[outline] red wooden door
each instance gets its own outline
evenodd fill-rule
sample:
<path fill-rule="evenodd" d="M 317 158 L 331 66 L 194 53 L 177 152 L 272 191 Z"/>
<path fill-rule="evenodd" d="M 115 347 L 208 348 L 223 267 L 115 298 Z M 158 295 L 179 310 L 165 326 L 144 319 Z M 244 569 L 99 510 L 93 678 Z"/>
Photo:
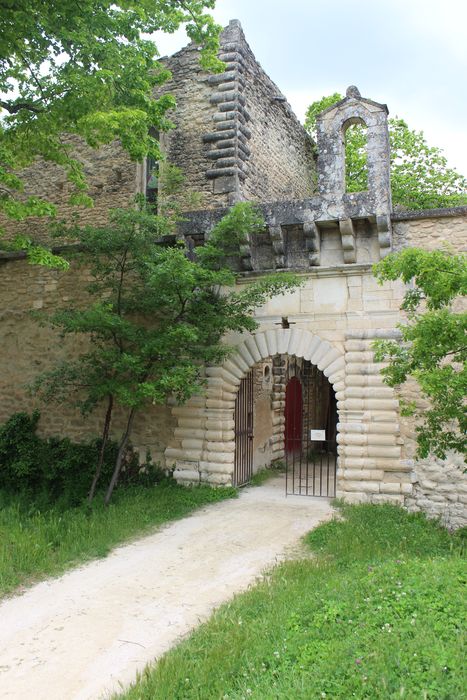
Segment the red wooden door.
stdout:
<path fill-rule="evenodd" d="M 285 453 L 299 452 L 301 449 L 303 425 L 303 412 L 302 387 L 301 383 L 296 377 L 292 377 L 288 382 L 286 388 L 285 411 Z"/>

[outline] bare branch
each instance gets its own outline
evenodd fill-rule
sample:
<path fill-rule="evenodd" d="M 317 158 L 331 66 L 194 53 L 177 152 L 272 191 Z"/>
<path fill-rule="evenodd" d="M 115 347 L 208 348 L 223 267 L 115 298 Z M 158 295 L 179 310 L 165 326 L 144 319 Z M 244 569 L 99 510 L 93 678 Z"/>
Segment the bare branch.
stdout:
<path fill-rule="evenodd" d="M 0 101 L 0 106 L 11 114 L 15 114 L 24 109 L 25 110 L 30 111 L 34 113 L 40 113 L 44 111 L 42 108 L 36 107 L 34 103 L 24 102 L 19 102 L 11 103 L 1 100 Z"/>

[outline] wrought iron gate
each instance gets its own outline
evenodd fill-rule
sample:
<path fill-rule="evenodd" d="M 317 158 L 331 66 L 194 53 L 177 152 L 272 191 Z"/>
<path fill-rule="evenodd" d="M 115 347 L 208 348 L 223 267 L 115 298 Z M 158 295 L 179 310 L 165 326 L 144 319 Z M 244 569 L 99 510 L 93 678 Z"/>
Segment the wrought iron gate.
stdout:
<path fill-rule="evenodd" d="M 285 428 L 286 494 L 313 496 L 334 497 L 336 492 L 336 474 L 337 452 L 336 432 L 337 426 L 337 406 L 333 388 L 323 373 L 308 361 L 290 357 L 286 375 Z"/>
<path fill-rule="evenodd" d="M 241 486 L 249 482 L 252 475 L 253 459 L 253 369 L 241 381 L 236 399 L 234 416 L 235 424 L 235 445 L 234 468 L 233 482 L 234 486 Z"/>

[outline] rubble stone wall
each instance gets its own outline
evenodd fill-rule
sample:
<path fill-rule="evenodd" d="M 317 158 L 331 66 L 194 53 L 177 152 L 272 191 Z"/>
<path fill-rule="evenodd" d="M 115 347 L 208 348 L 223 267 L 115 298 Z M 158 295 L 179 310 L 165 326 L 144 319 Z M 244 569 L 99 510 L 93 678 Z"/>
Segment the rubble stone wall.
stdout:
<path fill-rule="evenodd" d="M 277 86 L 270 80 L 254 57 L 248 45 L 244 41 L 245 53 L 245 93 L 246 105 L 251 117 L 248 126 L 251 131 L 251 138 L 248 143 L 251 154 L 248 160 L 249 173 L 244 183 L 243 194 L 245 198 L 261 201 L 275 201 L 301 199 L 312 196 L 316 191 L 316 165 L 313 153 L 313 143 L 298 120 Z"/>
<path fill-rule="evenodd" d="M 37 161 L 20 172 L 25 184 L 24 197 L 35 196 L 46 199 L 57 206 L 56 220 L 64 220 L 69 223 L 77 216 L 80 223 L 98 226 L 107 223 L 109 209 L 126 206 L 132 201 L 137 190 L 136 164 L 132 162 L 116 141 L 96 151 L 90 148 L 81 140 L 75 137 L 68 137 L 67 142 L 72 143 L 75 157 L 82 162 L 89 186 L 88 194 L 93 198 L 95 204 L 91 207 L 72 205 L 69 200 L 72 189 L 62 168 L 52 163 Z M 46 217 L 33 217 L 21 222 L 15 222 L 0 216 L 0 225 L 5 231 L 6 239 L 20 233 L 32 237 L 38 241 L 45 242 L 49 240 L 50 220 Z"/>
<path fill-rule="evenodd" d="M 209 146 L 203 142 L 203 136 L 212 129 L 216 107 L 210 101 L 213 89 L 209 81 L 209 74 L 202 70 L 199 64 L 199 51 L 195 44 L 191 44 L 172 56 L 163 60 L 166 66 L 172 73 L 172 79 L 165 83 L 161 92 L 173 95 L 177 103 L 177 108 L 166 114 L 176 127 L 164 133 L 162 144 L 167 160 L 181 169 L 185 178 L 186 191 L 192 194 L 196 193 L 200 198 L 196 208 L 203 209 L 211 209 L 228 205 L 228 195 L 223 193 L 213 195 L 213 182 L 206 177 L 206 173 L 212 166 L 212 161 L 208 156 Z"/>
<path fill-rule="evenodd" d="M 404 247 L 419 247 L 429 250 L 438 249 L 445 245 L 458 252 L 467 251 L 467 206 L 450 210 L 437 210 L 393 215 L 393 242 L 394 250 L 399 250 Z"/>
<path fill-rule="evenodd" d="M 411 418 L 401 417 L 401 435 L 403 439 L 403 458 L 411 468 L 412 493 L 405 499 L 405 505 L 411 510 L 423 510 L 432 517 L 440 518 L 441 522 L 451 527 L 460 527 L 467 523 L 467 474 L 464 473 L 465 463 L 459 454 L 451 452 L 444 461 L 432 456 L 418 461 L 415 456 L 416 445 L 415 421 Z M 408 246 L 420 247 L 431 251 L 445 246 L 459 252 L 467 250 L 467 207 L 450 210 L 402 213 L 393 215 L 393 239 L 395 250 Z M 423 408 L 416 384 L 412 382 L 405 385 L 402 394 L 405 400 L 414 401 Z"/>
<path fill-rule="evenodd" d="M 191 45 L 164 61 L 173 74 L 173 79 L 164 85 L 163 91 L 173 93 L 177 101 L 177 109 L 170 115 L 177 126 L 165 136 L 167 159 L 182 169 L 186 178 L 187 188 L 202 195 L 199 208 L 209 209 L 226 206 L 242 199 L 261 201 L 289 199 L 300 199 L 311 196 L 315 191 L 316 170 L 312 142 L 278 88 L 262 70 L 246 41 L 239 22 L 233 21 L 222 31 L 220 57 L 225 63 L 225 71 L 217 75 L 204 74 L 198 63 L 199 54 L 196 45 Z"/>
<path fill-rule="evenodd" d="M 99 436 L 102 427 L 103 409 L 94 411 L 89 417 L 83 418 L 79 411 L 67 405 L 50 404 L 45 406 L 29 395 L 27 387 L 39 373 L 53 367 L 55 363 L 72 358 L 88 347 L 86 337 L 61 338 L 48 327 L 41 327 L 30 313 L 35 311 L 51 312 L 64 303 L 84 304 L 87 298 L 84 289 L 87 275 L 81 270 L 71 270 L 65 273 L 30 265 L 24 260 L 0 263 L 0 335 L 1 341 L 0 364 L 0 425 L 18 410 L 30 412 L 35 408 L 41 409 L 40 433 L 45 436 L 66 436 L 78 442 Z M 143 459 L 148 448 L 154 460 L 164 464 L 164 450 L 174 427 L 174 420 L 167 407 L 149 406 L 136 419 L 132 442 Z M 115 410 L 112 435 L 116 440 L 121 435 L 125 422 L 124 411 Z"/>

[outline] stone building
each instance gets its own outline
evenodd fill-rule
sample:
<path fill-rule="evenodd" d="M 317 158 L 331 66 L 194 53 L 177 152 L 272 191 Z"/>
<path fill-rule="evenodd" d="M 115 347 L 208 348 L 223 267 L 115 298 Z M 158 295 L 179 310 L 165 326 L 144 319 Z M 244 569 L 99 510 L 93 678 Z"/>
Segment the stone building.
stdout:
<path fill-rule="evenodd" d="M 139 416 L 132 439 L 136 448 L 172 468 L 180 483 L 245 484 L 255 470 L 279 460 L 287 461 L 287 492 L 318 496 L 339 496 L 351 501 L 394 502 L 438 516 L 452 527 L 467 523 L 467 482 L 458 454 L 441 463 L 437 459 L 415 460 L 414 424 L 400 416 L 396 392 L 383 384 L 372 350 L 374 338 L 396 338 L 404 289 L 400 282 L 378 286 L 371 273 L 372 264 L 401 246 L 437 247 L 444 239 L 460 251 L 467 240 L 467 208 L 398 213 L 392 209 L 389 179 L 388 107 L 361 96 L 356 87 L 349 87 L 345 99 L 319 114 L 317 144 L 313 143 L 277 87 L 258 65 L 236 20 L 222 32 L 220 57 L 227 63 L 222 75 L 209 75 L 199 68 L 197 47 L 191 44 L 167 60 L 173 78 L 164 88 L 175 94 L 178 107 L 173 116 L 176 128 L 161 138 L 168 160 L 183 169 L 188 191 L 199 193 L 200 208 L 188 213 L 178 232 L 201 243 L 229 205 L 242 200 L 257 201 L 266 221 L 266 232 L 253 237 L 244 251 L 238 285 L 243 285 L 268 271 L 293 270 L 303 277 L 303 286 L 288 295 L 272 299 L 255 313 L 259 326 L 257 332 L 225 338 L 235 349 L 222 366 L 206 367 L 207 391 L 182 406 L 152 407 Z M 78 272 L 64 273 L 30 266 L 18 256 L 2 254 L 0 281 L 2 343 L 0 383 L 0 421 L 32 404 L 23 386 L 56 358 L 77 348 L 55 343 L 50 333 L 30 320 L 29 310 L 53 308 L 81 294 Z M 147 190 L 156 197 L 157 179 L 151 162 L 135 167 L 115 143 L 95 153 L 77 143 L 77 152 L 85 164 L 95 201 L 94 209 L 81 213 L 82 220 L 97 223 L 105 220 L 109 208 L 130 201 L 135 192 Z M 345 187 L 345 133 L 355 122 L 366 126 L 368 190 L 350 194 Z M 101 417 L 98 413 L 85 422 L 71 410 L 46 408 L 40 423 L 44 434 L 66 434 L 78 440 L 95 434 Z M 63 176 L 54 165 L 31 166 L 28 173 L 30 192 L 47 195 L 67 217 L 71 212 Z M 42 223 L 28 221 L 40 235 Z"/>

